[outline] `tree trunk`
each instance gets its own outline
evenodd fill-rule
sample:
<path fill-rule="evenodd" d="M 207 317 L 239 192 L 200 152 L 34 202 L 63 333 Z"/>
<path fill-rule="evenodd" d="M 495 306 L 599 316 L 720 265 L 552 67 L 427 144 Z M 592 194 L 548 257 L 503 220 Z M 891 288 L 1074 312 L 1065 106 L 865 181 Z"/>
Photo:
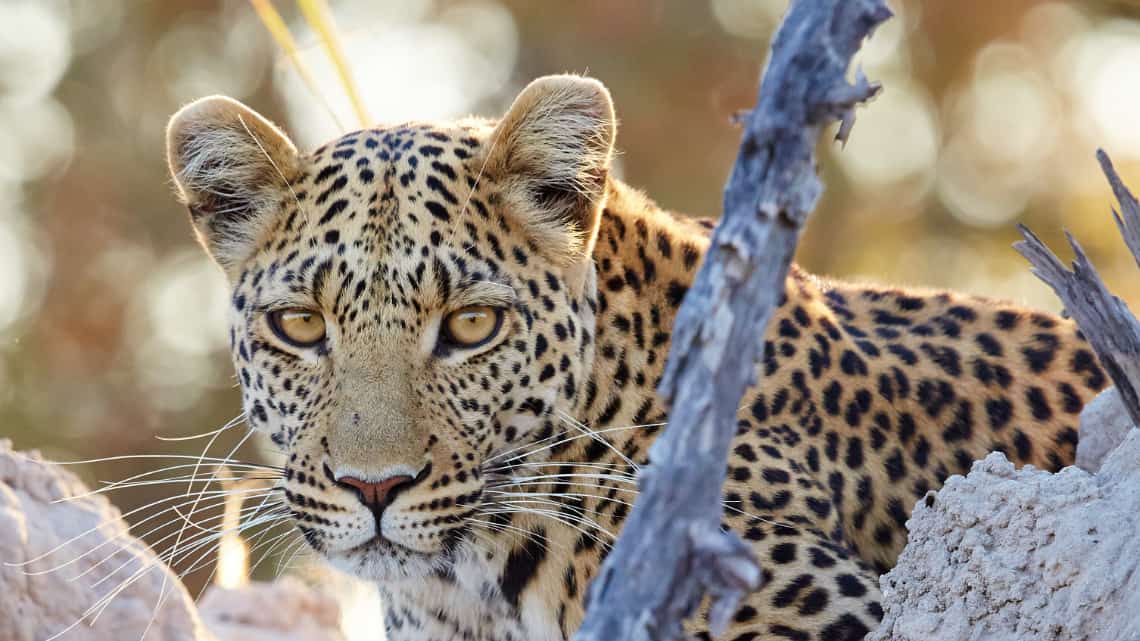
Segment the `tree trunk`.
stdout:
<path fill-rule="evenodd" d="M 746 389 L 755 381 L 757 363 L 762 354 L 762 335 L 785 289 L 785 279 L 802 229 L 823 188 L 815 172 L 815 149 L 823 127 L 840 120 L 838 139 L 844 141 L 854 120 L 853 108 L 879 90 L 859 72 L 853 85 L 846 80 L 851 59 L 873 28 L 892 15 L 881 0 L 794 0 L 773 42 L 771 56 L 760 85 L 756 108 L 744 118 L 743 142 L 724 193 L 724 211 L 697 279 L 685 298 L 675 321 L 670 355 L 658 392 L 672 407 L 669 426 L 650 449 L 651 464 L 642 468 L 638 501 L 615 546 L 589 589 L 587 617 L 574 638 L 578 641 L 674 640 L 683 638 L 682 620 L 694 612 L 705 594 L 711 596 L 710 623 L 714 633 L 725 628 L 743 597 L 759 586 L 761 572 L 747 545 L 733 533 L 721 531 L 722 493 L 728 451 L 736 429 L 737 408 Z"/>

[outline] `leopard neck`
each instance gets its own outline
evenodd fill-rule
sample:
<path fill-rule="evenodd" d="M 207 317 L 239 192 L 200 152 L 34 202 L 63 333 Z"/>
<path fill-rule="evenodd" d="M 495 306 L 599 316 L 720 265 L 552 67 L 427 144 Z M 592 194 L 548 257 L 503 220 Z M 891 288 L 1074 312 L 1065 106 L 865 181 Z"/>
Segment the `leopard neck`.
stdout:
<path fill-rule="evenodd" d="M 596 429 L 615 426 L 655 424 L 663 421 L 667 412 L 657 397 L 656 389 L 669 348 L 671 331 L 677 308 L 694 279 L 701 259 L 708 246 L 708 228 L 697 222 L 665 212 L 638 191 L 617 181 L 611 181 L 607 191 L 606 206 L 602 214 L 593 255 L 597 273 L 597 309 L 595 326 L 594 355 L 591 372 L 577 402 L 576 414 L 581 421 Z"/>

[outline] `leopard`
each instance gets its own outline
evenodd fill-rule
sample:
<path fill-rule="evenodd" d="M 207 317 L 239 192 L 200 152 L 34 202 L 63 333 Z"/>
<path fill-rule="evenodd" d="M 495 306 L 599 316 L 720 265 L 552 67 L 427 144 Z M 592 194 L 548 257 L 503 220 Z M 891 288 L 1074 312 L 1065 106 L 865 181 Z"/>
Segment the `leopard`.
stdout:
<path fill-rule="evenodd" d="M 301 152 L 282 129 L 237 100 L 212 95 L 185 106 L 170 119 L 166 150 L 175 192 L 187 209 L 196 238 L 224 274 L 229 287 L 229 340 L 247 424 L 281 450 L 280 491 L 298 532 L 321 560 L 380 586 L 388 640 L 552 641 L 569 639 L 585 620 L 587 591 L 636 502 L 638 472 L 651 463 L 650 446 L 668 425 L 671 409 L 656 392 L 670 348 L 672 324 L 710 245 L 712 223 L 668 211 L 614 174 L 617 119 L 609 90 L 596 79 L 571 74 L 541 77 L 524 87 L 501 117 L 381 124 L 342 135 L 310 152 Z M 1108 381 L 1093 351 L 1071 319 L 1003 301 L 946 291 L 847 282 L 816 276 L 793 263 L 769 325 L 755 328 L 762 356 L 739 410 L 724 476 L 722 525 L 747 543 L 762 569 L 762 584 L 735 609 L 724 639 L 861 640 L 883 615 L 878 577 L 894 565 L 907 538 L 906 522 L 918 502 L 931 505 L 944 481 L 996 450 L 1018 464 L 1055 471 L 1074 462 L 1081 408 Z M 707 614 L 698 613 L 687 629 L 694 638 L 711 639 Z"/>

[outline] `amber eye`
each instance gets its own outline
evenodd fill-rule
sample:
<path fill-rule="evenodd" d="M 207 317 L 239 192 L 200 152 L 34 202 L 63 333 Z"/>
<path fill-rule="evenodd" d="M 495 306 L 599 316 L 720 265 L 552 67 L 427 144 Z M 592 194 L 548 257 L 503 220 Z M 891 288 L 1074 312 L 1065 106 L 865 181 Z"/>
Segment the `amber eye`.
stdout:
<path fill-rule="evenodd" d="M 295 308 L 289 309 L 276 310 L 269 313 L 269 323 L 275 334 L 282 340 L 296 347 L 311 347 L 319 343 L 325 338 L 326 330 L 324 318 L 320 313 L 306 309 Z"/>
<path fill-rule="evenodd" d="M 444 319 L 443 328 L 443 337 L 444 341 L 455 346 L 466 348 L 476 347 L 485 343 L 495 335 L 501 325 L 502 311 L 491 306 L 467 306 L 451 313 Z"/>

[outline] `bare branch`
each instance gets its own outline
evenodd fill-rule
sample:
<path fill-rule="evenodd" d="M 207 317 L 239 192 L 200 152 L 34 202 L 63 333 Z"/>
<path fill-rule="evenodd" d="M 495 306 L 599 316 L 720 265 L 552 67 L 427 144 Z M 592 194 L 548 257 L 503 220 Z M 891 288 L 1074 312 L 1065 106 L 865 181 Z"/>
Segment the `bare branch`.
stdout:
<path fill-rule="evenodd" d="M 815 172 L 815 150 L 822 128 L 839 119 L 839 140 L 849 134 L 855 106 L 879 90 L 859 72 L 853 85 L 846 80 L 851 59 L 869 33 L 891 15 L 882 0 L 795 0 L 777 33 L 759 91 L 757 107 L 742 119 L 745 129 L 740 152 L 725 189 L 723 215 L 701 269 L 676 318 L 670 354 L 659 392 L 672 406 L 669 427 L 652 447 L 650 458 L 639 479 L 641 493 L 618 542 L 590 587 L 587 618 L 574 638 L 580 641 L 674 640 L 682 638 L 681 620 L 693 613 L 706 593 L 713 598 L 710 619 L 714 633 L 726 627 L 744 595 L 758 587 L 761 573 L 746 544 L 733 533 L 721 532 L 721 495 L 728 451 L 735 432 L 737 407 L 746 389 L 753 383 L 763 344 L 761 335 L 784 292 L 786 276 L 803 226 L 823 188 Z"/>
<path fill-rule="evenodd" d="M 1018 226 L 1025 240 L 1014 244 L 1014 248 L 1030 262 L 1034 274 L 1054 290 L 1089 341 L 1105 369 L 1116 386 L 1133 422 L 1140 426 L 1140 325 L 1125 303 L 1110 293 L 1080 244 L 1066 231 L 1066 237 L 1076 255 L 1069 272 L 1057 256 L 1032 232 L 1024 226 Z M 1097 157 L 1121 206 L 1121 213 L 1113 212 L 1118 227 L 1134 257 L 1140 265 L 1140 205 L 1121 181 L 1106 154 L 1098 149 Z"/>
<path fill-rule="evenodd" d="M 1140 204 L 1121 180 L 1108 156 L 1103 149 L 1097 149 L 1097 158 L 1110 184 L 1117 199 L 1121 206 L 1122 214 L 1114 210 L 1113 214 L 1119 230 L 1135 261 L 1140 267 Z"/>

